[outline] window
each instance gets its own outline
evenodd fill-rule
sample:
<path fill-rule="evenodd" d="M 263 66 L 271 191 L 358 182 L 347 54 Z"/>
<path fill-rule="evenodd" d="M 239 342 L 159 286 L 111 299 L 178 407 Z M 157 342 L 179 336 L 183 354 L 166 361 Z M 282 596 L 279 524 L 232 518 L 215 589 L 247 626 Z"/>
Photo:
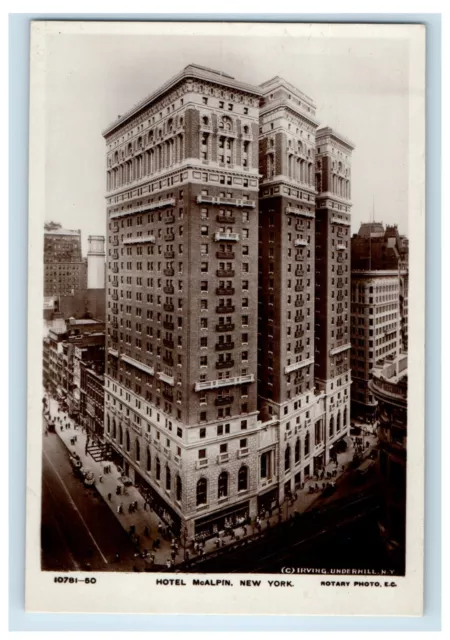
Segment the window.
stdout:
<path fill-rule="evenodd" d="M 130 438 L 129 433 L 130 432 L 126 431 L 126 449 L 129 453 L 130 449 Z"/>
<path fill-rule="evenodd" d="M 208 226 L 206 225 L 202 225 L 200 228 L 202 237 L 203 236 L 207 236 L 208 234 Z M 201 245 L 204 246 L 208 246 L 206 245 Z"/>
<path fill-rule="evenodd" d="M 286 449 L 285 450 L 285 472 L 289 471 L 291 464 L 291 450 L 290 445 L 287 445 Z"/>
<path fill-rule="evenodd" d="M 300 462 L 300 440 L 297 438 L 295 445 L 294 456 L 294 460 L 296 464 Z"/>
<path fill-rule="evenodd" d="M 239 446 L 242 450 L 243 449 L 247 448 L 247 438 L 241 438 L 239 442 Z"/>
<path fill-rule="evenodd" d="M 146 453 L 146 471 L 149 472 L 151 471 L 151 457 L 150 450 L 147 446 Z"/>
<path fill-rule="evenodd" d="M 197 483 L 196 496 L 196 502 L 197 506 L 203 505 L 207 503 L 207 482 L 206 478 L 200 478 Z"/>
<path fill-rule="evenodd" d="M 238 491 L 244 491 L 248 489 L 248 468 L 247 466 L 243 466 L 239 469 L 238 476 Z"/>
<path fill-rule="evenodd" d="M 139 440 L 136 440 L 135 443 L 135 458 L 137 462 L 140 462 L 140 447 Z"/>
<path fill-rule="evenodd" d="M 222 454 L 227 453 L 228 449 L 228 447 L 227 443 L 223 443 L 225 444 L 220 444 L 220 453 Z"/>
<path fill-rule="evenodd" d="M 161 466 L 159 458 L 157 456 L 156 461 L 156 480 L 159 481 L 160 481 L 161 473 Z"/>
<path fill-rule="evenodd" d="M 247 429 L 247 420 L 242 420 L 241 423 L 241 430 L 243 430 Z"/>
<path fill-rule="evenodd" d="M 201 281 L 200 284 L 200 290 L 205 292 L 208 291 L 208 281 Z"/>
<path fill-rule="evenodd" d="M 199 433 L 199 437 L 201 438 L 205 438 L 206 436 L 206 428 L 200 428 Z"/>
<path fill-rule="evenodd" d="M 171 490 L 171 474 L 170 469 L 166 464 L 166 490 L 169 491 Z"/>
<path fill-rule="evenodd" d="M 182 500 L 182 481 L 179 475 L 177 475 L 176 478 L 176 500 L 179 502 L 183 501 Z"/>
<path fill-rule="evenodd" d="M 224 471 L 220 473 L 218 480 L 218 497 L 219 499 L 224 498 L 228 496 L 228 472 Z"/>

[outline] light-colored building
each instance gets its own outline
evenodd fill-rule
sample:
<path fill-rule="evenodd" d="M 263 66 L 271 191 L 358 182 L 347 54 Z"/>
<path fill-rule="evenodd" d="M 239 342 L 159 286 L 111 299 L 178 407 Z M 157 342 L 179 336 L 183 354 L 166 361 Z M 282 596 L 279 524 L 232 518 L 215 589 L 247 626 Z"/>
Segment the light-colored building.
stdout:
<path fill-rule="evenodd" d="M 408 324 L 408 242 L 404 236 L 400 236 L 396 226 L 389 226 L 385 229 L 381 222 L 362 223 L 359 232 L 352 237 L 351 243 L 352 265 L 352 297 L 351 301 L 352 321 L 351 339 L 352 343 L 352 415 L 359 418 L 373 420 L 376 412 L 376 400 L 370 390 L 368 384 L 372 374 L 372 369 L 387 357 L 398 357 L 400 353 L 407 350 Z"/>
<path fill-rule="evenodd" d="M 351 302 L 351 326 L 352 356 L 351 360 L 352 372 L 352 404 L 353 414 L 370 419 L 374 419 L 377 402 L 370 390 L 368 384 L 372 374 L 372 369 L 381 361 L 388 357 L 398 357 L 401 347 L 400 279 L 398 271 L 393 270 L 375 271 L 356 270 L 352 271 Z"/>
<path fill-rule="evenodd" d="M 88 240 L 87 267 L 87 289 L 105 289 L 105 237 L 100 235 L 89 235 Z"/>

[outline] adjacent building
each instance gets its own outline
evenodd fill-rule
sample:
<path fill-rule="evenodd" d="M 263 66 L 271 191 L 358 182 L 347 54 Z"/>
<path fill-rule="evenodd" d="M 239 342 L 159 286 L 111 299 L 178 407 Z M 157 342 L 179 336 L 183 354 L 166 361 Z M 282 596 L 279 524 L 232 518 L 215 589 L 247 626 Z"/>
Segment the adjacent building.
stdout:
<path fill-rule="evenodd" d="M 352 250 L 351 332 L 352 352 L 352 415 L 371 421 L 375 419 L 377 401 L 369 387 L 373 368 L 377 366 L 386 358 L 398 358 L 407 348 L 408 252 L 407 244 L 399 234 L 397 228 L 387 226 L 386 231 L 381 223 L 363 223 L 358 234 L 354 235 L 351 242 Z"/>
<path fill-rule="evenodd" d="M 88 240 L 87 267 L 87 288 L 91 290 L 105 290 L 105 237 L 101 235 L 89 235 Z"/>
<path fill-rule="evenodd" d="M 54 225 L 44 231 L 44 296 L 65 295 L 72 295 L 77 291 L 86 288 L 86 264 L 83 260 L 81 249 L 81 230 L 65 230 L 58 225 Z"/>
<path fill-rule="evenodd" d="M 88 433 L 99 439 L 103 439 L 104 435 L 104 366 L 105 360 L 103 352 L 103 360 L 99 361 L 93 360 L 80 362 L 80 413 L 81 421 Z"/>
<path fill-rule="evenodd" d="M 72 319 L 67 323 L 60 315 L 57 320 L 44 338 L 43 345 L 43 379 L 44 387 L 66 405 L 69 412 L 73 415 L 78 415 L 80 410 L 80 388 L 81 384 L 80 371 L 80 363 L 84 360 L 94 361 L 103 365 L 105 354 L 104 348 L 105 340 L 105 326 L 103 322 L 89 319 L 79 320 Z"/>

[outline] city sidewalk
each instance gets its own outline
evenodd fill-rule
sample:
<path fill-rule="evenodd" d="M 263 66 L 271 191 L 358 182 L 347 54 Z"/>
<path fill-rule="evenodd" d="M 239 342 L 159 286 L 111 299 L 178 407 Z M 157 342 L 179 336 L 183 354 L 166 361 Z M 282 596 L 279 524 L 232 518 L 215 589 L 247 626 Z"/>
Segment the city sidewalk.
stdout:
<path fill-rule="evenodd" d="M 58 402 L 50 397 L 49 402 L 50 412 L 52 419 L 60 417 L 64 426 L 62 430 L 59 421 L 55 425 L 56 432 L 71 454 L 75 453 L 79 456 L 83 469 L 94 472 L 95 482 L 95 487 L 106 503 L 111 509 L 126 532 L 130 534 L 130 527 L 134 525 L 138 543 L 136 546 L 142 550 L 146 549 L 155 555 L 154 564 L 155 569 L 166 566 L 167 560 L 171 559 L 171 542 L 163 537 L 158 531 L 158 524 L 165 525 L 155 512 L 144 508 L 144 498 L 136 488 L 132 485 L 125 488 L 120 479 L 120 474 L 115 464 L 109 461 L 95 461 L 85 450 L 87 437 L 80 427 L 61 410 L 58 411 Z M 175 562 L 182 562 L 183 550 L 179 548 Z M 152 549 L 152 544 L 157 538 L 161 541 L 158 549 Z M 136 502 L 138 506 L 136 511 L 129 512 L 129 505 Z M 105 473 L 104 468 L 108 466 L 112 469 L 110 473 Z M 116 494 L 117 487 L 121 487 L 121 495 Z M 71 439 L 76 436 L 76 443 L 71 445 Z M 120 504 L 122 508 L 122 513 L 117 512 Z M 149 536 L 144 535 L 147 527 Z M 151 561 L 147 559 L 148 564 L 152 565 Z M 69 428 L 66 428 L 65 424 L 69 424 Z"/>
<path fill-rule="evenodd" d="M 129 533 L 130 527 L 134 525 L 140 548 L 154 553 L 154 569 L 166 568 L 168 560 L 172 559 L 171 541 L 163 538 L 158 531 L 158 525 L 165 525 L 155 512 L 144 508 L 145 499 L 135 486 L 128 486 L 123 494 L 124 487 L 120 479 L 120 473 L 114 463 L 109 461 L 98 462 L 85 452 L 86 442 L 86 435 L 81 428 L 61 410 L 58 411 L 58 403 L 53 398 L 49 398 L 50 413 L 53 419 L 60 417 L 64 425 L 62 431 L 60 424 L 56 422 L 56 432 L 70 452 L 78 455 L 84 468 L 94 473 L 96 489 L 109 506 L 124 529 Z M 272 514 L 259 518 L 261 531 L 291 516 L 296 512 L 301 513 L 310 508 L 316 500 L 322 497 L 322 484 L 329 482 L 337 483 L 352 461 L 355 450 L 354 446 L 356 439 L 347 437 L 348 449 L 337 456 L 338 466 L 332 461 L 325 468 L 325 477 L 321 480 L 311 478 L 305 482 L 303 489 L 295 491 L 296 498 L 288 501 L 276 508 Z M 241 539 L 252 535 L 258 531 L 256 522 L 234 528 L 234 535 L 220 535 L 221 548 L 233 544 L 236 538 Z M 217 550 L 217 538 L 212 538 L 204 541 L 202 555 Z M 364 451 L 362 456 L 366 457 L 376 442 L 376 436 L 364 436 L 369 445 Z M 184 550 L 180 544 L 174 560 L 175 565 L 184 562 Z M 196 557 L 192 541 L 187 541 L 186 545 L 190 558 Z M 138 506 L 136 511 L 129 513 L 129 505 L 136 501 Z M 159 548 L 152 550 L 152 542 L 157 539 L 161 540 Z M 314 487 L 318 483 L 320 490 L 309 494 L 309 486 Z M 326 472 L 338 471 L 334 478 L 326 478 Z M 104 473 L 105 466 L 110 466 L 112 472 Z M 116 494 L 117 486 L 121 486 L 121 495 Z M 71 439 L 76 436 L 76 443 L 71 445 Z M 118 512 L 118 506 L 122 504 L 122 513 Z M 147 527 L 149 536 L 144 535 Z M 64 427 L 69 423 L 69 428 Z"/>

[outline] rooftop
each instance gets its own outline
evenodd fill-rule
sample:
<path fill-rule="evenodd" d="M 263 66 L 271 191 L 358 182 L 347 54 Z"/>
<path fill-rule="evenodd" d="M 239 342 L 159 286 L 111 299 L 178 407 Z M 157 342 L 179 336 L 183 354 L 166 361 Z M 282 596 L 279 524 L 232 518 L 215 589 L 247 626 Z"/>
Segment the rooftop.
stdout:
<path fill-rule="evenodd" d="M 221 71 L 217 71 L 200 65 L 193 64 L 189 64 L 180 72 L 125 113 L 125 115 L 121 115 L 102 132 L 104 137 L 107 136 L 143 109 L 156 100 L 160 98 L 177 84 L 189 78 L 214 82 L 221 85 L 251 93 L 257 96 L 261 96 L 261 91 L 255 86 L 235 80 L 233 77 Z"/>
<path fill-rule="evenodd" d="M 355 147 L 354 143 L 344 136 L 338 133 L 337 131 L 330 127 L 323 127 L 318 129 L 316 135 L 316 144 L 320 143 L 320 138 L 329 136 L 334 138 L 337 141 L 346 145 L 349 149 L 353 150 Z"/>
<path fill-rule="evenodd" d="M 312 98 L 308 96 L 283 78 L 279 76 L 274 76 L 274 77 L 264 82 L 259 85 L 263 90 L 265 95 L 271 91 L 280 86 L 284 87 L 298 98 L 307 103 L 310 107 L 316 108 L 316 104 Z"/>
<path fill-rule="evenodd" d="M 45 235 L 56 236 L 60 235 L 69 236 L 81 236 L 81 230 L 74 230 L 64 229 L 60 228 L 60 229 L 51 230 L 49 231 L 45 230 Z"/>

